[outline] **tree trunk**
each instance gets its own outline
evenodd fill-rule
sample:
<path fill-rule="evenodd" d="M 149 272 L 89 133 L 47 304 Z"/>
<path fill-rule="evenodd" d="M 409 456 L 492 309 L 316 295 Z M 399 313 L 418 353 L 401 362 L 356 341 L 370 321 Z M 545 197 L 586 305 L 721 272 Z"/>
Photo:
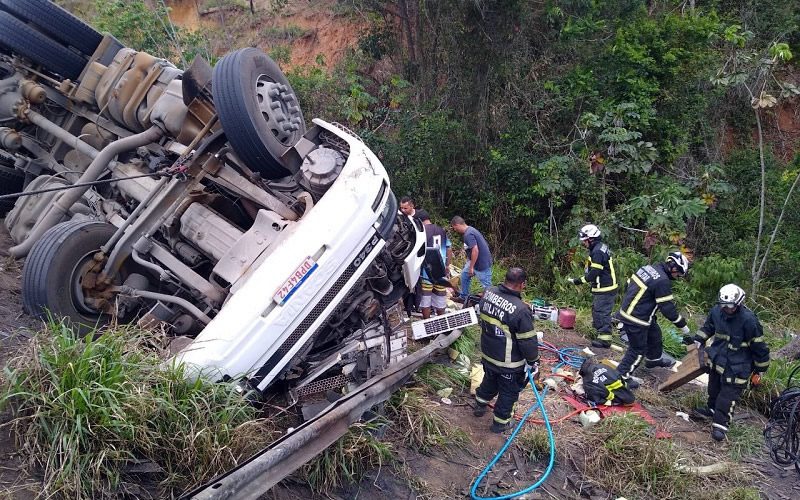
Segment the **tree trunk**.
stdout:
<path fill-rule="evenodd" d="M 761 175 L 760 204 L 758 232 L 755 251 L 751 271 L 752 280 L 751 293 L 751 297 L 755 298 L 756 293 L 761 276 L 761 271 L 757 266 L 760 252 L 761 240 L 764 227 L 766 190 L 765 173 L 765 166 L 762 125 L 758 108 L 754 108 L 757 126 Z"/>
<path fill-rule="evenodd" d="M 781 212 L 772 232 L 769 242 L 765 248 L 763 256 L 757 272 L 758 272 L 759 279 L 763 274 L 768 255 L 776 237 L 780 225 L 785 214 L 786 208 L 796 186 L 800 180 L 800 172 L 796 177 L 785 199 Z"/>

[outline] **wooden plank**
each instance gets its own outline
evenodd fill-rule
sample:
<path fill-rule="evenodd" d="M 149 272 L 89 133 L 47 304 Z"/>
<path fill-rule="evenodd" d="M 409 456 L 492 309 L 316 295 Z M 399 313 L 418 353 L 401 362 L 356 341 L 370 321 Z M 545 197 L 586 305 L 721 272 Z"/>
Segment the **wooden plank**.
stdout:
<path fill-rule="evenodd" d="M 670 375 L 668 379 L 659 386 L 659 390 L 663 392 L 667 392 L 675 389 L 685 384 L 703 374 L 705 370 L 704 366 L 700 367 L 700 361 L 697 347 L 693 344 L 687 348 L 687 355 L 683 358 L 682 363 L 676 372 Z"/>

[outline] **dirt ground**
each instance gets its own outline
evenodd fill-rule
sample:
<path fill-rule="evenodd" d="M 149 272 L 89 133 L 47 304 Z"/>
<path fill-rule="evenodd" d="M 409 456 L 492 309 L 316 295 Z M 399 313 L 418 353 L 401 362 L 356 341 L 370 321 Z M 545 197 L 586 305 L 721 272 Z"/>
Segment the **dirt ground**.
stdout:
<path fill-rule="evenodd" d="M 21 265 L 9 256 L 7 250 L 12 244 L 4 224 L 0 223 L 0 367 L 5 368 L 9 359 L 17 350 L 20 343 L 25 342 L 31 331 L 37 327 L 37 322 L 24 314 L 20 292 Z M 35 479 L 30 478 L 21 471 L 23 462 L 15 443 L 6 426 L 1 426 L 0 431 L 0 498 L 28 499 L 33 498 L 38 490 Z M 0 422 L 6 422 L 8 417 L 4 414 L 0 414 Z"/>
<path fill-rule="evenodd" d="M 491 413 L 479 419 L 473 416 L 469 394 L 451 395 L 451 404 L 446 404 L 431 395 L 431 404 L 452 424 L 466 433 L 469 444 L 463 448 L 451 447 L 426 454 L 394 445 L 393 449 L 399 462 L 405 466 L 404 474 L 389 465 L 370 472 L 362 482 L 321 497 L 312 494 L 305 485 L 289 479 L 264 496 L 271 499 L 330 498 L 376 500 L 413 498 L 452 499 L 469 497 L 470 484 L 503 443 L 506 437 L 490 433 Z M 581 436 L 584 432 L 576 416 L 552 425 L 560 448 L 553 472 L 541 489 L 526 498 L 551 498 L 564 499 L 581 498 L 602 499 L 615 497 L 582 479 L 582 458 L 592 450 L 583 449 Z M 0 362 L 3 368 L 38 323 L 23 314 L 20 291 L 21 265 L 9 258 L 6 251 L 11 242 L 4 227 L 0 224 Z M 656 421 L 658 430 L 668 431 L 676 442 L 690 444 L 693 449 L 711 456 L 724 455 L 726 444 L 718 445 L 710 440 L 707 424 L 685 421 L 674 414 L 676 410 L 650 403 L 660 398 L 655 391 L 646 389 L 639 392 L 645 407 Z M 765 449 L 743 461 L 755 487 L 759 488 L 764 499 L 784 500 L 800 497 L 800 475 L 777 467 L 771 461 Z M 30 499 L 39 491 L 36 478 L 31 478 L 21 470 L 23 462 L 20 452 L 4 427 L 0 432 L 0 498 Z M 546 459 L 531 464 L 513 446 L 488 477 L 483 495 L 495 495 L 499 487 L 521 489 L 537 479 L 546 466 Z M 582 348 L 589 344 L 586 339 L 572 331 L 561 330 L 546 321 L 536 324 L 545 331 L 545 340 L 560 347 L 573 346 Z M 546 398 L 546 408 L 552 421 L 568 413 L 572 408 L 551 391 Z M 666 370 L 655 369 L 641 372 L 645 387 L 653 387 L 670 373 Z M 735 416 L 738 421 L 761 426 L 764 417 L 748 411 L 741 411 Z M 533 403 L 533 394 L 528 390 L 521 398 L 519 415 Z M 542 373 L 548 373 L 554 362 L 545 356 Z M 619 360 L 621 352 L 609 350 L 600 354 Z M 447 362 L 444 356 L 436 362 Z M 8 415 L 0 415 L 6 422 Z M 695 387 L 684 390 L 701 390 Z"/>

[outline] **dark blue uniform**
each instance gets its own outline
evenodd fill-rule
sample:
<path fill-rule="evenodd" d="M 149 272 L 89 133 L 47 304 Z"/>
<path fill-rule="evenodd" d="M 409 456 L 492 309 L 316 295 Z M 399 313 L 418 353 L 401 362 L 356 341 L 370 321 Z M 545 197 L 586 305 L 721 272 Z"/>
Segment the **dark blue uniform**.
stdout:
<path fill-rule="evenodd" d="M 705 323 L 696 336 L 696 340 L 703 342 L 713 337 L 712 345 L 706 349 L 709 370 L 708 407 L 713 413 L 713 426 L 726 433 L 736 404 L 748 382 L 752 373 L 761 373 L 767 371 L 769 364 L 769 348 L 764 340 L 762 326 L 754 313 L 744 306 L 739 306 L 731 315 L 723 311 L 720 305 L 715 305 L 709 313 Z"/>
<path fill-rule="evenodd" d="M 476 400 L 479 406 L 486 406 L 493 397 L 498 396 L 494 411 L 494 421 L 500 424 L 509 423 L 521 389 L 525 387 L 525 363 L 532 365 L 539 361 L 538 342 L 533 327 L 533 315 L 529 305 L 522 301 L 519 292 L 512 290 L 501 284 L 486 291 L 479 304 L 479 322 L 482 330 L 481 344 L 484 372 L 484 377 L 476 392 Z"/>

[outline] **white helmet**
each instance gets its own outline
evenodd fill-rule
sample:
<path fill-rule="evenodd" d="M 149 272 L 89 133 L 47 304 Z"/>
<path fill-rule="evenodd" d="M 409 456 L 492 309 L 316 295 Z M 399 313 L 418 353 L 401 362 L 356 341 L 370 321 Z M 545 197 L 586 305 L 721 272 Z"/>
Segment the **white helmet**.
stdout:
<path fill-rule="evenodd" d="M 597 238 L 601 237 L 601 232 L 599 228 L 595 225 L 591 224 L 587 224 L 581 228 L 578 234 L 580 240 L 584 241 L 591 238 Z"/>
<path fill-rule="evenodd" d="M 727 305 L 732 305 L 737 306 L 741 305 L 745 297 L 745 293 L 743 289 L 734 284 L 728 284 L 723 286 L 722 286 L 719 292 L 719 303 L 724 306 Z"/>
<path fill-rule="evenodd" d="M 666 260 L 669 269 L 674 269 L 678 270 L 681 276 L 685 275 L 688 271 L 689 267 L 689 261 L 685 255 L 678 251 L 674 251 L 669 253 Z"/>

